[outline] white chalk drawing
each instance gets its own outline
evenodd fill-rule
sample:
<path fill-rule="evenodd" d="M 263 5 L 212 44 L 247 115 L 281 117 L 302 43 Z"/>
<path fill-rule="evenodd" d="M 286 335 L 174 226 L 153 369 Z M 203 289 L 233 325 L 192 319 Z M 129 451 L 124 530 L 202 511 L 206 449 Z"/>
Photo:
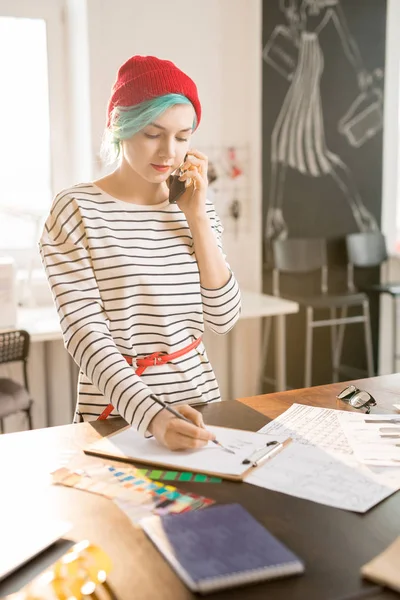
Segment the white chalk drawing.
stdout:
<path fill-rule="evenodd" d="M 353 146 L 357 148 L 361 146 L 383 128 L 383 93 L 381 88 L 377 85 L 372 87 L 366 92 L 362 92 L 351 105 L 349 109 L 339 122 L 338 127 L 339 132 L 346 136 L 349 143 Z M 373 74 L 373 80 L 377 80 L 377 84 L 383 77 L 383 73 L 382 69 L 376 69 Z"/>
<path fill-rule="evenodd" d="M 331 176 L 350 206 L 358 229 L 363 232 L 378 230 L 377 221 L 364 204 L 349 168 L 339 156 L 328 149 L 325 137 L 324 118 L 321 97 L 320 82 L 324 67 L 324 57 L 319 41 L 320 34 L 330 21 L 334 25 L 346 57 L 355 70 L 360 91 L 358 96 L 338 124 L 338 130 L 354 148 L 358 148 L 382 129 L 382 89 L 383 69 L 376 69 L 372 75 L 366 71 L 357 45 L 348 28 L 340 0 L 279 0 L 280 8 L 286 17 L 287 25 L 278 24 L 263 50 L 263 59 L 290 83 L 271 136 L 271 171 L 269 207 L 267 213 L 265 233 L 266 240 L 285 239 L 289 232 L 283 214 L 284 187 L 288 166 L 307 176 L 318 177 L 326 175 Z"/>

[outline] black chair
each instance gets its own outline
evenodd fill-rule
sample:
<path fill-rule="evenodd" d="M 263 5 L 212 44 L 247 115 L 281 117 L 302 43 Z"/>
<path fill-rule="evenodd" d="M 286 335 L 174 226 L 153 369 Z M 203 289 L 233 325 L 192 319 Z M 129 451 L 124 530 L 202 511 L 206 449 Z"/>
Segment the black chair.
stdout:
<path fill-rule="evenodd" d="M 346 236 L 347 251 L 349 263 L 348 267 L 349 279 L 349 285 L 355 289 L 354 282 L 354 267 L 359 268 L 365 268 L 378 267 L 384 265 L 388 266 L 388 256 L 385 238 L 383 234 L 379 232 L 373 232 L 369 233 L 357 233 Z M 393 319 L 393 337 L 392 358 L 393 372 L 397 372 L 397 360 L 400 356 L 397 349 L 397 300 L 400 296 L 400 282 L 382 283 L 370 285 L 363 288 L 366 293 L 387 294 L 392 297 Z"/>
<path fill-rule="evenodd" d="M 329 294 L 328 287 L 327 245 L 324 239 L 289 239 L 287 240 L 276 240 L 273 245 L 274 262 L 273 277 L 273 294 L 285 298 L 298 302 L 301 307 L 305 308 L 306 318 L 305 363 L 304 386 L 309 388 L 312 384 L 313 334 L 314 328 L 321 327 L 331 327 L 332 357 L 332 378 L 334 382 L 338 381 L 339 373 L 342 369 L 341 358 L 345 328 L 346 325 L 364 323 L 365 344 L 368 376 L 372 377 L 374 373 L 372 342 L 368 296 L 364 293 L 356 292 L 349 287 L 345 293 Z M 280 277 L 282 273 L 302 275 L 320 270 L 320 286 L 317 294 L 303 295 L 293 295 L 281 293 L 280 288 Z M 354 316 L 347 316 L 348 308 L 360 306 L 362 310 L 362 314 Z M 330 316 L 320 319 L 314 319 L 314 311 L 328 312 Z"/>
<path fill-rule="evenodd" d="M 12 330 L 0 332 L 0 364 L 22 362 L 23 370 L 23 385 L 10 378 L 0 377 L 0 433 L 4 433 L 4 424 L 3 419 L 11 415 L 21 412 L 25 412 L 27 416 L 29 430 L 33 428 L 31 410 L 33 402 L 29 392 L 27 372 L 27 362 L 29 353 L 30 339 L 28 332 L 21 330 Z"/>

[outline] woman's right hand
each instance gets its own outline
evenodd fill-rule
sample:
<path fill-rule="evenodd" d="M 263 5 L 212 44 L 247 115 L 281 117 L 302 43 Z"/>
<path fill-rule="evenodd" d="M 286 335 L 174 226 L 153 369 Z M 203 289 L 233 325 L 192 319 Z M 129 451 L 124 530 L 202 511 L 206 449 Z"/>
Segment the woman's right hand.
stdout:
<path fill-rule="evenodd" d="M 188 405 L 181 405 L 176 407 L 176 411 L 192 421 L 192 423 L 179 419 L 166 410 L 161 410 L 152 420 L 149 425 L 148 430 L 161 444 L 172 450 L 196 449 L 205 446 L 210 440 L 215 439 L 215 435 L 211 432 L 204 428 L 204 424 L 201 413 Z"/>

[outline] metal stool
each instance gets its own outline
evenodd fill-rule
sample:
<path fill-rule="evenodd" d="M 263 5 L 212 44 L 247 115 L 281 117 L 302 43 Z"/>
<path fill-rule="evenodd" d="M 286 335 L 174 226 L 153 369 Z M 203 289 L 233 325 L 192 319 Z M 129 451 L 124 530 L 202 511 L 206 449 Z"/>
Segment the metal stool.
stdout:
<path fill-rule="evenodd" d="M 32 420 L 31 409 L 33 402 L 29 393 L 27 373 L 27 362 L 29 353 L 30 339 L 28 332 L 21 330 L 12 330 L 8 331 L 0 332 L 0 364 L 9 363 L 22 362 L 23 368 L 23 376 L 24 386 L 10 378 L 0 378 L 0 433 L 4 433 L 4 427 L 3 418 L 19 412 L 26 412 L 28 423 L 28 428 L 33 429 Z"/>
<path fill-rule="evenodd" d="M 341 369 L 341 356 L 345 329 L 345 325 L 360 323 L 364 324 L 365 344 L 368 376 L 372 377 L 374 373 L 371 328 L 368 296 L 364 293 L 355 291 L 349 285 L 346 292 L 341 294 L 328 294 L 328 274 L 326 241 L 322 239 L 303 239 L 276 240 L 273 245 L 274 260 L 273 281 L 273 294 L 298 302 L 300 306 L 305 308 L 306 318 L 305 363 L 304 386 L 309 388 L 312 384 L 313 332 L 316 327 L 331 327 L 332 361 L 332 378 L 334 382 L 338 381 L 339 373 Z M 280 277 L 281 273 L 300 275 L 320 270 L 320 291 L 317 295 L 293 296 L 280 293 Z M 351 317 L 347 316 L 348 307 L 361 306 L 362 314 Z M 315 310 L 329 311 L 329 318 L 315 320 L 314 315 Z"/>
<path fill-rule="evenodd" d="M 386 264 L 388 273 L 388 256 L 385 238 L 383 234 L 379 232 L 372 232 L 370 233 L 357 233 L 346 236 L 346 241 L 349 263 L 348 267 L 349 271 L 349 284 L 354 286 L 354 267 L 359 268 L 368 268 L 381 266 Z M 368 293 L 387 294 L 392 297 L 393 319 L 393 335 L 392 358 L 392 366 L 393 372 L 397 372 L 397 361 L 400 357 L 397 348 L 397 329 L 398 325 L 397 320 L 397 300 L 400 296 L 400 282 L 382 283 L 363 287 L 363 291 Z"/>

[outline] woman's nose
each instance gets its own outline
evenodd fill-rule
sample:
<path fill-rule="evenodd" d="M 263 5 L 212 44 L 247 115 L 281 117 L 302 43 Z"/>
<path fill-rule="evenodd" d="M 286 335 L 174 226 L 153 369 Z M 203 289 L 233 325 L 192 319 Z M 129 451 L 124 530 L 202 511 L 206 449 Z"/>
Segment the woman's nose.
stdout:
<path fill-rule="evenodd" d="M 167 139 L 162 140 L 159 151 L 160 157 L 166 158 L 167 159 L 171 159 L 175 158 L 176 152 L 176 148 L 174 139 L 167 138 Z"/>

